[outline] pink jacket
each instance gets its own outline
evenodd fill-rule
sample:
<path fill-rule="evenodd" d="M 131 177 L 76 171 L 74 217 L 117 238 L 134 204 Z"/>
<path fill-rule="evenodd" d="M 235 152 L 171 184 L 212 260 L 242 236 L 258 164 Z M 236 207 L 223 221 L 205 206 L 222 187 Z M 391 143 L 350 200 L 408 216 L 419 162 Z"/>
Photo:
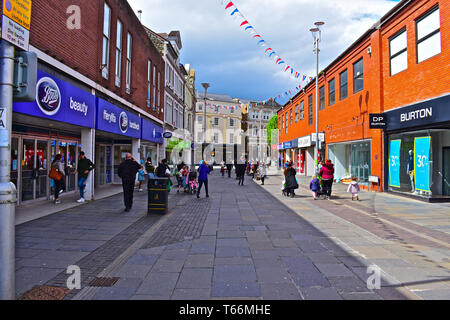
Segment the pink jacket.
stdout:
<path fill-rule="evenodd" d="M 358 183 L 359 182 L 353 181 L 352 180 L 351 184 L 350 184 L 347 192 L 354 194 L 356 194 L 360 192 L 360 187 Z"/>
<path fill-rule="evenodd" d="M 333 164 L 324 164 L 320 171 L 320 174 L 323 180 L 330 180 L 334 179 L 334 172 L 335 172 Z"/>

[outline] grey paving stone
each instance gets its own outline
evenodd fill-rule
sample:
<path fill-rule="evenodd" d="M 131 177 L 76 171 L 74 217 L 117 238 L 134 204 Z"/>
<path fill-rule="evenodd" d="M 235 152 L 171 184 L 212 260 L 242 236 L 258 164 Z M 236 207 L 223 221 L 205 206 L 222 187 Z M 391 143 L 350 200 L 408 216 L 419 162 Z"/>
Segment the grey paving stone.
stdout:
<path fill-rule="evenodd" d="M 252 298 L 261 297 L 261 289 L 259 284 L 255 282 L 241 282 L 230 283 L 224 282 L 214 282 L 212 288 L 211 293 L 211 297 L 228 298 L 236 298 L 241 297 Z"/>
<path fill-rule="evenodd" d="M 185 261 L 183 260 L 168 260 L 160 258 L 154 265 L 152 269 L 152 273 L 156 272 L 161 273 L 161 272 L 170 273 L 177 273 L 181 272 L 182 269 Z"/>
<path fill-rule="evenodd" d="M 440 289 L 438 290 L 433 290 L 418 292 L 416 292 L 416 294 L 426 300 L 449 300 L 450 298 L 450 289 Z"/>
<path fill-rule="evenodd" d="M 150 271 L 152 267 L 151 265 L 142 265 L 124 264 L 116 271 L 112 273 L 114 277 L 138 278 L 139 278 L 143 279 Z"/>
<path fill-rule="evenodd" d="M 287 257 L 298 256 L 302 254 L 302 251 L 298 248 L 277 248 L 275 249 L 279 257 Z"/>
<path fill-rule="evenodd" d="M 256 259 L 277 259 L 279 256 L 279 254 L 277 250 L 253 250 L 252 248 L 251 253 L 253 258 Z"/>
<path fill-rule="evenodd" d="M 335 257 L 331 254 L 327 252 L 320 252 L 318 253 L 306 253 L 305 255 L 314 263 L 333 264 L 341 264 L 341 261 L 340 261 Z"/>
<path fill-rule="evenodd" d="M 162 258 L 160 259 L 171 260 L 180 260 L 184 261 L 187 257 L 189 254 L 190 250 L 188 249 L 175 249 L 171 250 L 165 250 L 160 257 Z"/>
<path fill-rule="evenodd" d="M 155 255 L 150 255 L 134 254 L 127 262 L 127 264 L 142 265 L 144 265 L 153 266 L 156 261 L 158 260 L 159 256 Z"/>
<path fill-rule="evenodd" d="M 331 285 L 327 279 L 318 271 L 310 270 L 309 270 L 302 272 L 290 273 L 293 280 L 298 286 L 302 288 L 317 287 L 325 287 L 323 288 L 331 287 Z"/>
<path fill-rule="evenodd" d="M 217 239 L 217 246 L 218 248 L 223 247 L 248 247 L 248 244 L 247 239 L 243 238 L 235 238 L 233 239 Z"/>
<path fill-rule="evenodd" d="M 214 265 L 218 266 L 235 265 L 253 265 L 253 261 L 251 258 L 247 257 L 228 257 L 224 258 L 220 257 L 216 257 L 214 261 Z"/>
<path fill-rule="evenodd" d="M 95 294 L 92 298 L 92 300 L 129 300 L 134 294 L 136 290 L 135 288 L 129 287 L 113 287 L 109 288 L 99 288 Z"/>
<path fill-rule="evenodd" d="M 223 257 L 221 258 L 228 257 L 250 257 L 252 256 L 249 248 L 245 247 L 218 247 L 216 251 L 216 257 Z"/>
<path fill-rule="evenodd" d="M 235 238 L 233 239 L 240 238 L 245 238 L 245 233 L 242 231 L 221 231 L 217 232 L 217 237 L 218 239 Z M 217 227 L 216 228 L 217 230 Z"/>
<path fill-rule="evenodd" d="M 239 265 L 217 266 L 217 264 L 214 268 L 213 278 L 213 282 L 247 282 L 256 281 L 257 277 L 254 266 L 250 265 Z"/>
<path fill-rule="evenodd" d="M 336 290 L 337 289 L 331 288 L 319 288 L 312 287 L 308 288 L 304 288 L 302 289 L 302 293 L 304 296 L 306 300 L 342 300 L 342 298 Z"/>
<path fill-rule="evenodd" d="M 347 293 L 364 292 L 369 292 L 371 291 L 367 288 L 367 284 L 357 277 L 353 276 L 354 277 L 328 277 L 328 279 L 332 286 L 338 290 L 338 292 L 343 293 L 343 292 Z"/>
<path fill-rule="evenodd" d="M 258 267 L 257 269 L 256 267 L 257 278 L 259 283 L 291 283 L 291 279 L 289 274 L 288 273 L 285 268 L 279 267 Z"/>
<path fill-rule="evenodd" d="M 23 294 L 37 285 L 44 285 L 47 281 L 51 279 L 60 273 L 67 269 L 36 268 L 38 267 L 23 267 L 15 272 L 16 292 L 17 297 Z"/>
<path fill-rule="evenodd" d="M 261 283 L 261 294 L 264 300 L 303 300 L 299 292 L 295 286 L 291 283 L 276 283 L 278 284 Z"/>
<path fill-rule="evenodd" d="M 355 275 L 344 265 L 342 264 L 327 264 L 315 263 L 315 265 L 319 270 L 321 272 L 326 276 L 329 277 L 351 277 Z"/>
<path fill-rule="evenodd" d="M 283 267 L 284 265 L 280 258 L 272 259 L 274 258 L 254 258 L 252 260 L 256 268 L 257 267 Z"/>
<path fill-rule="evenodd" d="M 184 266 L 184 268 L 212 268 L 214 264 L 214 255 L 206 254 L 200 254 L 198 255 L 189 255 L 186 260 Z"/>
<path fill-rule="evenodd" d="M 193 244 L 189 252 L 189 254 L 214 254 L 216 250 L 215 244 Z"/>
<path fill-rule="evenodd" d="M 177 289 L 207 289 L 211 288 L 212 283 L 212 279 L 213 269 L 205 269 L 207 268 L 199 269 L 188 269 L 184 268 L 181 273 L 178 282 L 176 286 Z"/>
<path fill-rule="evenodd" d="M 200 300 L 209 300 L 211 297 L 211 290 L 210 288 L 208 289 L 175 289 L 175 290 L 171 298 L 173 300 L 188 300 L 190 301 L 195 300 L 193 301 Z"/>
<path fill-rule="evenodd" d="M 356 292 L 350 293 L 344 292 L 340 294 L 342 296 L 344 300 L 356 300 L 360 301 L 365 300 L 382 300 L 382 298 L 378 295 L 376 293 L 368 292 Z"/>
<path fill-rule="evenodd" d="M 166 273 L 152 272 L 148 277 L 144 279 L 144 280 L 136 292 L 137 295 L 141 295 L 164 296 L 170 296 L 173 292 L 179 277 L 179 273 Z"/>
<path fill-rule="evenodd" d="M 132 296 L 130 300 L 150 301 L 159 300 L 170 300 L 170 294 L 166 294 L 168 295 L 136 295 Z"/>

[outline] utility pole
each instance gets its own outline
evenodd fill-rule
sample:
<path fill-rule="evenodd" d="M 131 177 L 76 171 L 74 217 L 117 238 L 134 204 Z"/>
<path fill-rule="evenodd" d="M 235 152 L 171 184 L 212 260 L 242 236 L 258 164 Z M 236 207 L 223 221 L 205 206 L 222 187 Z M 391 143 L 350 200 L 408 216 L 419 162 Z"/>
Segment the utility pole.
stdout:
<path fill-rule="evenodd" d="M 0 129 L 0 300 L 15 300 L 15 207 L 17 196 L 17 191 L 14 185 L 10 180 L 11 158 L 11 140 L 13 101 L 15 46 L 4 40 L 0 40 L 0 109 L 2 125 Z"/>

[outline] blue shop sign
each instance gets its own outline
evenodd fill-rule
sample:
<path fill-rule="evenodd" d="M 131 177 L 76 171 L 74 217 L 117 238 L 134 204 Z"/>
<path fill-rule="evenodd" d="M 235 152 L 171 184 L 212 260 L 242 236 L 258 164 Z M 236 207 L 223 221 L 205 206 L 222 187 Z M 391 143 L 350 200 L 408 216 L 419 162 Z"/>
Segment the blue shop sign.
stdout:
<path fill-rule="evenodd" d="M 142 140 L 145 140 L 157 143 L 157 144 L 161 144 L 163 143 L 163 139 L 162 137 L 163 133 L 163 129 L 162 127 L 157 125 L 152 122 L 145 119 L 142 119 Z"/>
<path fill-rule="evenodd" d="M 19 113 L 81 126 L 91 128 L 95 128 L 95 96 L 45 72 L 38 70 L 37 77 L 36 99 L 34 102 L 16 103 L 13 104 L 13 111 Z"/>
<path fill-rule="evenodd" d="M 97 118 L 96 129 L 108 132 L 126 136 L 141 139 L 141 129 L 142 127 L 141 118 L 137 115 L 122 109 L 100 98 L 97 98 Z"/>
<path fill-rule="evenodd" d="M 407 128 L 425 126 L 450 121 L 450 95 L 446 95 L 446 96 L 434 99 L 409 106 L 386 112 L 387 120 L 387 130 L 389 131 Z"/>

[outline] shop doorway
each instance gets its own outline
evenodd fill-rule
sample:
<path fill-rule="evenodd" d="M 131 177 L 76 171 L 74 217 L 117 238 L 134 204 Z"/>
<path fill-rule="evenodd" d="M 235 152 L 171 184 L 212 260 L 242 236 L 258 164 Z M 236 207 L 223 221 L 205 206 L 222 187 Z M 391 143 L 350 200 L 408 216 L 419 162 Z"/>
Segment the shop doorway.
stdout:
<path fill-rule="evenodd" d="M 443 150 L 443 195 L 450 196 L 450 147 L 446 147 Z"/>
<path fill-rule="evenodd" d="M 112 151 L 113 147 L 110 145 L 96 145 L 96 174 L 95 185 L 96 187 L 101 186 L 99 187 L 109 184 L 113 183 L 112 176 L 113 166 L 112 155 Z"/>
<path fill-rule="evenodd" d="M 47 197 L 48 193 L 48 141 L 44 141 L 35 139 L 23 139 L 22 143 L 23 149 L 21 164 L 21 201 L 29 201 Z"/>

